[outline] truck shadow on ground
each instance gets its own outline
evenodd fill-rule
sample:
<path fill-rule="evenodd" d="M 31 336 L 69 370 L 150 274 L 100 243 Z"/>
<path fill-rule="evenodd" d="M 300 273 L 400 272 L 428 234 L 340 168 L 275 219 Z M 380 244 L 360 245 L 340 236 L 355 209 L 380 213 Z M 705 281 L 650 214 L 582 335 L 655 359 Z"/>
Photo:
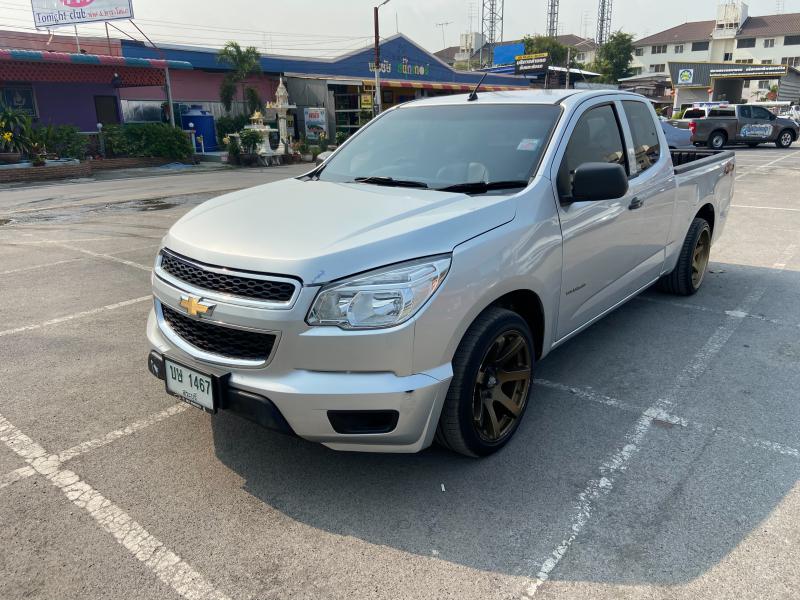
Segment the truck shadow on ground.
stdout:
<path fill-rule="evenodd" d="M 579 496 L 588 482 L 601 476 L 600 465 L 619 448 L 642 413 L 595 404 L 571 392 L 537 385 L 526 418 L 513 441 L 501 453 L 483 460 L 468 459 L 434 447 L 417 455 L 383 455 L 333 452 L 319 445 L 268 432 L 237 417 L 223 413 L 212 421 L 217 458 L 244 479 L 248 493 L 296 520 L 322 530 L 487 571 L 532 577 L 557 544 L 570 534 Z M 797 481 L 799 460 L 742 444 L 738 430 L 727 438 L 714 428 L 725 410 L 757 411 L 749 392 L 733 380 L 716 399 L 705 400 L 699 390 L 686 398 L 687 406 L 709 402 L 705 428 L 656 426 L 613 489 L 600 503 L 554 578 L 627 584 L 682 584 L 713 568 L 772 512 Z M 676 299 L 650 290 L 557 350 L 539 365 L 539 376 L 619 396 L 627 392 L 626 401 L 644 410 L 673 383 L 677 374 L 727 318 L 723 310 L 732 309 L 754 287 L 767 284 L 766 299 L 800 287 L 800 273 L 784 273 L 786 283 L 770 288 L 776 274 L 767 269 L 716 264 L 703 293 L 690 300 L 702 308 L 693 310 L 664 303 Z M 742 346 L 760 348 L 750 368 L 761 369 L 789 346 L 800 356 L 796 319 L 795 329 L 774 340 L 772 329 L 749 330 L 751 319 L 739 329 L 746 340 L 733 337 L 720 353 L 721 361 L 734 361 Z M 754 391 L 765 399 L 777 398 L 800 384 L 800 374 L 794 372 L 772 386 Z M 776 409 L 775 419 L 797 421 L 790 402 Z M 671 366 L 653 368 L 654 357 L 659 356 Z M 752 327 L 768 328 L 777 326 L 753 319 Z M 725 371 L 724 363 L 711 371 Z"/>

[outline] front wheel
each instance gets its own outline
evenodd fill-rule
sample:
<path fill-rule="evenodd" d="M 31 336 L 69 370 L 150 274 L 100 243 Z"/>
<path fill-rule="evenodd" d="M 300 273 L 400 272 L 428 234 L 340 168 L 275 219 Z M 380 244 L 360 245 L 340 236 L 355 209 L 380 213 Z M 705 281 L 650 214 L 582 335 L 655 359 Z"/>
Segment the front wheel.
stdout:
<path fill-rule="evenodd" d="M 695 294 L 700 288 L 703 282 L 709 262 L 711 246 L 711 231 L 708 222 L 701 218 L 694 218 L 681 250 L 675 269 L 670 273 L 663 276 L 659 281 L 659 288 L 663 291 L 676 295 L 687 296 Z"/>
<path fill-rule="evenodd" d="M 501 449 L 511 438 L 517 429 L 526 409 L 531 391 L 534 348 L 532 336 L 527 322 L 514 312 L 503 308 L 491 307 L 483 312 L 469 328 L 456 351 L 453 362 L 454 376 L 446 397 L 435 439 L 442 445 L 456 452 L 473 457 L 487 456 Z"/>
<path fill-rule="evenodd" d="M 794 141 L 794 135 L 791 131 L 787 129 L 782 131 L 779 135 L 775 143 L 778 148 L 786 149 L 790 147 Z"/>

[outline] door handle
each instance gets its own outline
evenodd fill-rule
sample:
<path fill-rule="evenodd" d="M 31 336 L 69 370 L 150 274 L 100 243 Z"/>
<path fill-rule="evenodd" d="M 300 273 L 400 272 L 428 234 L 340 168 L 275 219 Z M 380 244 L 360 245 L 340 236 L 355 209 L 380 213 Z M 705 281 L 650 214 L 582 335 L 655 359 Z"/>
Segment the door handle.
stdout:
<path fill-rule="evenodd" d="M 635 210 L 642 207 L 645 203 L 640 199 L 638 197 L 634 197 L 631 201 L 629 205 L 629 210 Z"/>

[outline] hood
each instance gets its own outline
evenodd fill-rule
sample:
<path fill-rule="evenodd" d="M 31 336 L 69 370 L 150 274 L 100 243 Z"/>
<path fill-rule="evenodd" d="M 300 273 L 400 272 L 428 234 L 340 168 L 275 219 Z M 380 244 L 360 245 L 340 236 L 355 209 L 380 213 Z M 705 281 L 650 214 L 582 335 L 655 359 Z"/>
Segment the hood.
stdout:
<path fill-rule="evenodd" d="M 513 220 L 516 204 L 510 195 L 467 195 L 426 190 L 358 184 L 289 179 L 225 195 L 202 204 L 180 219 L 170 230 L 164 240 L 165 246 L 190 258 L 218 266 L 299 277 L 306 284 L 324 283 L 359 272 L 410 259 L 449 252 L 460 243 Z"/>

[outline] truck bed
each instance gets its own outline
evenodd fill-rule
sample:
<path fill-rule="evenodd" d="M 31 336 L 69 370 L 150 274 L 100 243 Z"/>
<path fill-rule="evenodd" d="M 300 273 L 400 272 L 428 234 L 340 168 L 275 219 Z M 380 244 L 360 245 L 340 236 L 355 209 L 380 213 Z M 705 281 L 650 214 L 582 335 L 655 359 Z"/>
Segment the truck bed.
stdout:
<path fill-rule="evenodd" d="M 719 162 L 735 156 L 734 152 L 730 150 L 689 149 L 687 150 L 670 150 L 676 175 L 682 174 L 690 171 L 708 166 L 712 163 Z"/>

